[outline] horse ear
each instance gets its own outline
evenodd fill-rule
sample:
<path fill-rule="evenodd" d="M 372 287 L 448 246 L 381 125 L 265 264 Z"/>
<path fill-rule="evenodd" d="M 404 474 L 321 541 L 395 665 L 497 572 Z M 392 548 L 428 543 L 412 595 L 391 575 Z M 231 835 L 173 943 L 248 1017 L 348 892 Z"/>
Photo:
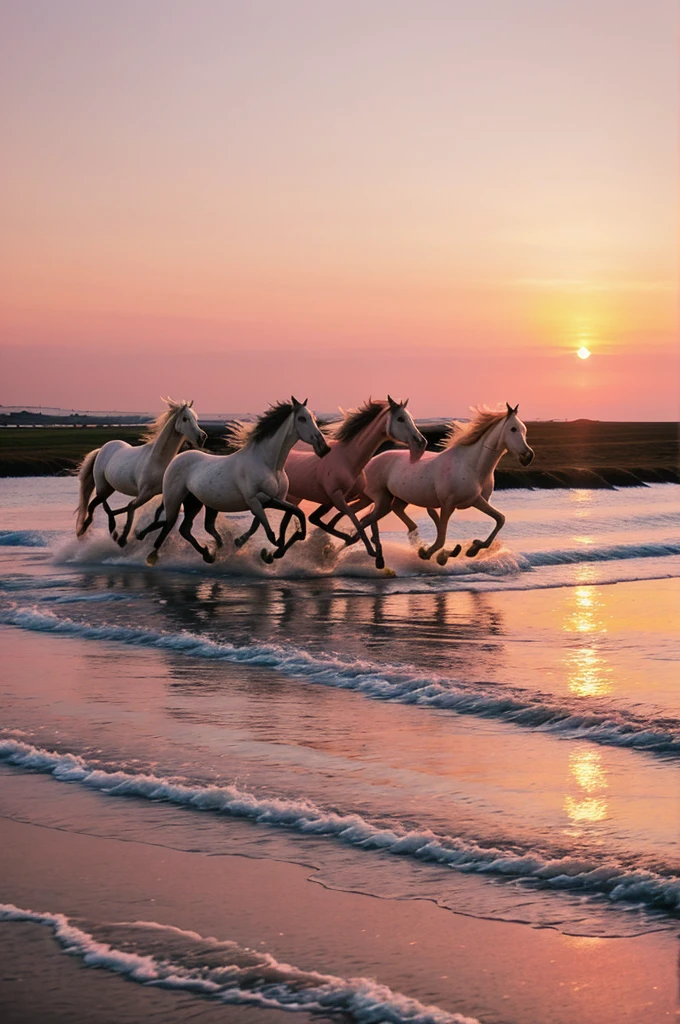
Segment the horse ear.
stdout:
<path fill-rule="evenodd" d="M 408 398 L 401 403 L 401 404 L 403 408 L 406 408 L 408 404 L 409 400 L 409 398 Z"/>
<path fill-rule="evenodd" d="M 301 403 L 299 403 L 297 399 L 292 395 L 291 396 L 291 401 L 294 407 L 295 408 L 299 407 Z"/>
<path fill-rule="evenodd" d="M 517 404 L 514 408 L 513 412 L 515 413 L 513 414 L 517 414 L 519 406 L 519 403 L 517 403 Z"/>
<path fill-rule="evenodd" d="M 395 410 L 399 408 L 399 403 L 398 403 L 392 399 L 392 398 L 388 393 L 388 396 L 387 396 L 391 411 L 397 411 Z"/>
<path fill-rule="evenodd" d="M 188 408 L 192 408 L 194 404 L 194 399 L 192 399 L 188 404 Z"/>
<path fill-rule="evenodd" d="M 509 403 L 506 400 L 506 404 L 507 414 L 508 416 L 512 415 L 515 410 L 511 407 Z"/>

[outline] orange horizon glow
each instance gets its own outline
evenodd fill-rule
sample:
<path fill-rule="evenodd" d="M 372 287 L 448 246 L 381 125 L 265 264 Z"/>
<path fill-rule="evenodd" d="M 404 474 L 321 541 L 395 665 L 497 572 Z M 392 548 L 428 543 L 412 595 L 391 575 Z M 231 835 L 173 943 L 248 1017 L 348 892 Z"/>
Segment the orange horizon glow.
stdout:
<path fill-rule="evenodd" d="M 150 2 L 104 8 L 73 0 L 52 6 L 33 0 L 0 14 L 9 53 L 1 73 L 10 104 L 1 121 L 7 153 L 3 213 L 0 403 L 155 409 L 159 392 L 190 392 L 201 408 L 257 409 L 288 388 L 307 390 L 318 409 L 353 404 L 372 392 L 410 390 L 419 415 L 458 414 L 473 402 L 513 400 L 533 417 L 671 419 L 678 415 L 677 258 L 671 207 L 675 202 L 675 61 L 671 13 L 658 1 L 636 12 L 602 0 L 549 11 L 537 0 L 486 9 L 459 10 L 428 0 L 424 10 L 397 0 L 389 13 L 377 2 L 320 7 L 309 0 L 277 5 L 209 5 L 196 18 L 187 4 L 159 21 Z M 598 359 L 572 358 L 585 348 Z"/>

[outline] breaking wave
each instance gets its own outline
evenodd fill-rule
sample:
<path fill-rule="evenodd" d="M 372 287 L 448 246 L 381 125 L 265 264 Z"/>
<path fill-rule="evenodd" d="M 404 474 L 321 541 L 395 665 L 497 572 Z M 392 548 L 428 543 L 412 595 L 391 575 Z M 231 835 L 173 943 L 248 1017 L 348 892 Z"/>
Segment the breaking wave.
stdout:
<path fill-rule="evenodd" d="M 2 530 L 0 533 L 0 547 L 4 546 L 15 547 L 13 546 L 30 547 L 49 547 L 52 539 L 53 534 L 31 530 L 18 530 L 12 531 Z"/>
<path fill-rule="evenodd" d="M 388 1024 L 479 1024 L 475 1019 L 423 1004 L 369 978 L 344 978 L 301 969 L 278 961 L 271 955 L 154 922 L 138 922 L 100 926 L 104 936 L 115 941 L 117 933 L 124 949 L 97 938 L 60 913 L 38 912 L 19 908 L 12 904 L 0 904 L 0 921 L 30 922 L 49 927 L 65 953 L 81 957 L 86 965 L 114 972 L 141 984 L 188 992 L 230 1005 L 248 1005 L 292 1011 L 341 1015 L 360 1024 L 374 1024 L 378 1021 Z"/>
<path fill-rule="evenodd" d="M 77 783 L 107 795 L 143 798 L 239 818 L 316 837 L 326 837 L 353 847 L 411 858 L 424 863 L 437 864 L 464 873 L 507 879 L 513 878 L 535 886 L 578 894 L 675 914 L 680 910 L 680 878 L 674 874 L 640 869 L 637 862 L 623 863 L 598 852 L 597 859 L 584 856 L 552 856 L 548 851 L 484 846 L 463 837 L 438 835 L 428 829 L 385 828 L 354 813 L 348 814 L 325 810 L 307 799 L 261 797 L 232 785 L 223 786 L 190 784 L 151 774 L 134 774 L 124 770 L 105 771 L 92 765 L 79 755 L 45 750 L 16 739 L 0 739 L 0 760 L 18 767 L 51 775 L 61 782 Z"/>
<path fill-rule="evenodd" d="M 639 558 L 656 558 L 676 555 L 680 555 L 680 543 L 670 542 L 661 543 L 629 544 L 619 544 L 606 547 L 588 548 L 582 547 L 575 549 L 537 551 L 529 553 L 523 556 L 532 568 L 579 563 L 588 563 Z"/>
<path fill-rule="evenodd" d="M 372 699 L 408 704 L 501 720 L 518 726 L 554 733 L 567 738 L 584 739 L 601 744 L 672 756 L 680 756 L 680 723 L 675 719 L 654 720 L 628 710 L 611 707 L 585 711 L 566 700 L 513 687 L 485 686 L 483 682 L 467 683 L 433 675 L 424 676 L 407 666 L 378 665 L 359 660 L 344 660 L 333 655 L 313 654 L 299 649 L 271 644 L 235 645 L 225 641 L 219 642 L 188 632 L 170 633 L 116 625 L 94 625 L 59 616 L 49 611 L 16 606 L 0 613 L 0 623 L 30 630 L 169 651 L 189 656 L 266 668 L 322 685 L 357 691 Z"/>

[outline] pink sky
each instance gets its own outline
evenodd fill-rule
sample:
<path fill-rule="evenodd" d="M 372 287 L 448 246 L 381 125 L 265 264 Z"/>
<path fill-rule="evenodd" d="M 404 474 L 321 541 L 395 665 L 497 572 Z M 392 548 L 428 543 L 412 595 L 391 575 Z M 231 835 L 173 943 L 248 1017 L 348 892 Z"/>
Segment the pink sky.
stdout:
<path fill-rule="evenodd" d="M 667 0 L 621 5 L 619 0 L 573 0 L 569 5 L 533 0 L 420 0 L 233 0 L 126 0 L 94 4 L 87 0 L 23 0 L 0 11 L 5 51 L 0 77 L 4 97 L 0 349 L 0 403 L 92 408 L 156 409 L 160 393 L 195 398 L 198 410 L 251 411 L 293 391 L 320 410 L 355 404 L 369 394 L 408 394 L 418 416 L 460 414 L 475 402 L 518 401 L 525 416 L 675 419 L 678 413 L 676 197 L 677 155 L 676 7 Z M 583 362 L 574 353 L 584 343 L 594 355 Z"/>

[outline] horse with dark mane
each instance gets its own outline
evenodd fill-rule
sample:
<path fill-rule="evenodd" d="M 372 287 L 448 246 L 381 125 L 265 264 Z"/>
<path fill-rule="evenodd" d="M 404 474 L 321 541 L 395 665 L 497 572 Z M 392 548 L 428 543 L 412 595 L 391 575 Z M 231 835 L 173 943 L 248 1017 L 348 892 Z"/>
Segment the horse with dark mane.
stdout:
<path fill-rule="evenodd" d="M 215 554 L 193 536 L 191 529 L 194 519 L 202 507 L 206 507 L 205 527 L 220 547 L 223 542 L 214 525 L 219 511 L 230 513 L 252 511 L 254 518 L 250 529 L 234 542 L 240 548 L 261 524 L 271 543 L 277 545 L 277 540 L 265 513 L 265 508 L 276 508 L 296 515 L 299 525 L 294 539 L 304 539 L 306 532 L 306 517 L 296 506 L 287 501 L 288 479 L 284 470 L 285 461 L 293 445 L 299 440 L 311 444 L 318 456 L 327 454 L 328 445 L 305 401 L 301 403 L 292 397 L 290 402 L 282 402 L 272 406 L 251 425 L 239 424 L 232 432 L 230 441 L 238 449 L 229 455 L 215 455 L 203 452 L 185 452 L 178 456 L 168 468 L 163 481 L 164 520 L 152 523 L 137 535 L 140 540 L 151 531 L 162 530 L 146 560 L 151 566 L 157 561 L 159 549 L 173 527 L 183 506 L 184 516 L 179 532 L 202 556 L 206 562 L 214 562 Z M 262 558 L 271 563 L 273 556 L 263 548 Z"/>

